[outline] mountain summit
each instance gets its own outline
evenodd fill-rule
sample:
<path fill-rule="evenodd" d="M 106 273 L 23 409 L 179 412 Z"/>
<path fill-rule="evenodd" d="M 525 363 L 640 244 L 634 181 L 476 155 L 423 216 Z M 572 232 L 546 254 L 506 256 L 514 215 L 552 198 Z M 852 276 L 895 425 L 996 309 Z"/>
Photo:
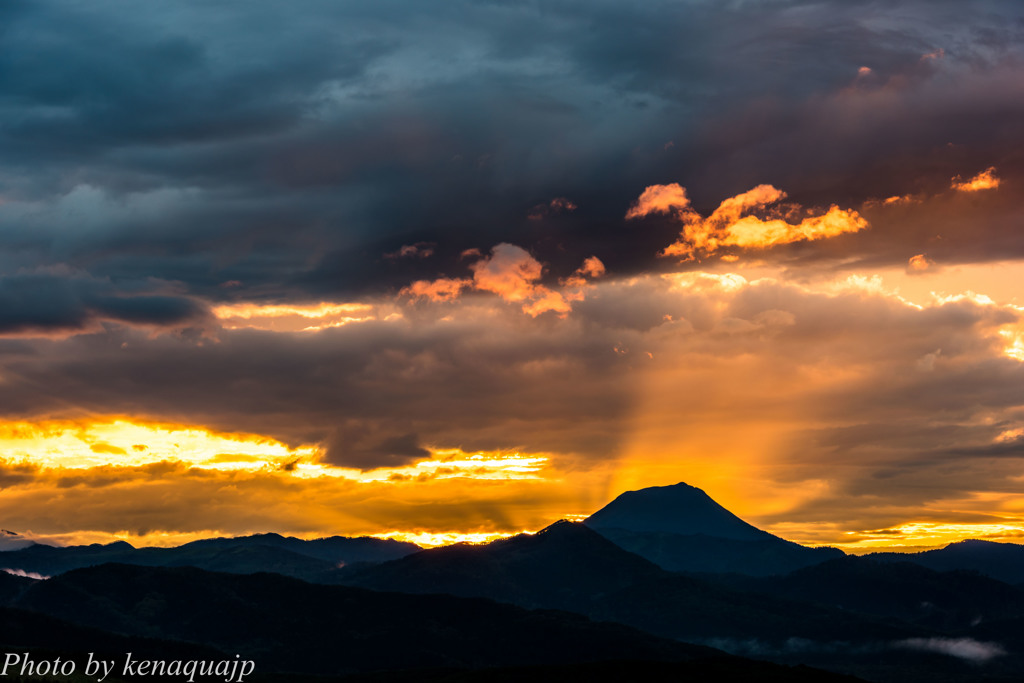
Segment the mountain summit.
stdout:
<path fill-rule="evenodd" d="M 808 548 L 780 538 L 747 523 L 717 503 L 702 490 L 684 483 L 648 488 L 624 493 L 585 520 L 584 524 L 626 550 L 637 554 L 670 571 L 713 573 L 723 572 L 762 575 L 784 574 L 799 568 L 843 556 L 842 551 L 832 548 Z"/>
<path fill-rule="evenodd" d="M 625 492 L 585 520 L 583 524 L 595 530 L 616 529 L 645 533 L 668 533 L 682 535 L 703 535 L 734 540 L 751 541 L 772 539 L 776 537 L 747 523 L 717 503 L 702 490 L 684 483 L 672 485 Z"/>

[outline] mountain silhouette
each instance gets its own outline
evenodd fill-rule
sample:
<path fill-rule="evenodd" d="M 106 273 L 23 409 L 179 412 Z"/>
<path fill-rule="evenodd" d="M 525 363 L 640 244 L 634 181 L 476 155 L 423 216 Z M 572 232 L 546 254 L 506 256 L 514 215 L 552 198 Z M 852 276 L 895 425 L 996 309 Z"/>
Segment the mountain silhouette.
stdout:
<path fill-rule="evenodd" d="M 681 639 L 724 637 L 748 638 L 766 635 L 778 641 L 793 637 L 851 639 L 870 637 L 910 637 L 918 632 L 911 628 L 886 625 L 832 608 L 768 595 L 755 595 L 661 569 L 653 563 L 623 549 L 582 524 L 561 521 L 534 535 L 521 535 L 483 545 L 466 544 L 426 550 L 394 561 L 373 566 L 345 577 L 348 584 L 372 589 L 413 593 L 440 593 L 468 597 L 482 597 L 530 608 L 549 608 L 573 611 L 595 619 L 620 622 L 665 637 Z"/>
<path fill-rule="evenodd" d="M 745 541 L 770 539 L 776 537 L 747 523 L 717 503 L 702 490 L 684 483 L 674 485 L 648 488 L 623 493 L 584 521 L 585 526 L 598 530 L 611 528 L 637 532 L 688 535 L 700 534 L 713 537 Z"/>
<path fill-rule="evenodd" d="M 910 562 L 885 562 L 869 557 L 847 556 L 795 571 L 785 576 L 761 577 L 723 577 L 718 580 L 737 589 L 790 599 L 810 601 L 866 615 L 900 619 L 904 622 L 948 632 L 970 635 L 972 628 L 980 623 L 1024 614 L 1024 593 L 1010 585 L 973 572 L 960 571 L 938 572 Z"/>
<path fill-rule="evenodd" d="M 911 562 L 938 571 L 965 570 L 975 571 L 995 579 L 1012 584 L 1024 583 L 1024 545 L 971 539 L 949 544 L 944 548 L 912 553 L 880 552 L 865 556 L 883 562 Z"/>
<path fill-rule="evenodd" d="M 533 535 L 524 534 L 482 545 L 460 544 L 421 551 L 397 560 L 368 568 L 347 578 L 344 583 L 380 590 L 393 590 L 415 593 L 441 593 L 470 597 L 485 597 L 530 608 L 542 607 L 584 612 L 591 608 L 594 596 L 630 586 L 639 581 L 652 581 L 665 577 L 665 572 L 652 563 L 617 546 L 597 533 L 580 524 L 560 521 Z"/>
<path fill-rule="evenodd" d="M 246 574 L 260 572 L 272 572 L 314 581 L 328 577 L 340 566 L 379 562 L 395 559 L 421 549 L 414 544 L 375 538 L 330 537 L 306 541 L 270 533 L 242 537 L 205 539 L 170 548 L 135 548 L 126 542 L 60 547 L 38 544 L 0 554 L 4 567 L 50 576 L 76 569 L 110 563 L 173 567 L 189 566 L 215 571 Z"/>
<path fill-rule="evenodd" d="M 747 523 L 717 503 L 701 489 L 682 483 L 674 485 L 648 488 L 624 493 L 582 522 L 623 548 L 644 557 L 665 569 L 695 573 L 737 573 L 757 575 L 777 575 L 844 555 L 836 548 L 809 548 L 780 538 Z"/>

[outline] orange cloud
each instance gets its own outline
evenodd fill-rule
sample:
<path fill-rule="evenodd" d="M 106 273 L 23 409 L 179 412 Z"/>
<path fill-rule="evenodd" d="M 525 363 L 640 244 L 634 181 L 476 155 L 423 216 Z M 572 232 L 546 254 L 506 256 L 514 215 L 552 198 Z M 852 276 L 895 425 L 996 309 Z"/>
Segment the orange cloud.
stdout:
<path fill-rule="evenodd" d="M 576 271 L 578 275 L 583 275 L 595 278 L 603 276 L 606 273 L 604 264 L 596 257 L 593 256 L 586 259 L 581 267 Z"/>
<path fill-rule="evenodd" d="M 626 213 L 625 218 L 630 219 L 641 218 L 654 213 L 686 212 L 690 206 L 690 201 L 686 194 L 686 189 L 676 183 L 666 185 L 654 185 L 647 187 L 638 199 Z"/>
<path fill-rule="evenodd" d="M 588 257 L 574 275 L 562 281 L 562 285 L 576 291 L 556 291 L 538 283 L 543 274 L 543 265 L 521 247 L 507 243 L 501 243 L 494 247 L 489 256 L 483 257 L 469 266 L 473 274 L 472 279 L 457 279 L 443 278 L 433 281 L 420 280 L 402 289 L 400 294 L 437 301 L 453 301 L 466 289 L 471 288 L 496 294 L 506 301 L 522 304 L 522 311 L 534 317 L 546 312 L 554 312 L 564 317 L 572 310 L 570 302 L 584 299 L 583 289 L 587 284 L 587 277 L 595 278 L 604 274 L 604 265 L 597 257 Z"/>
<path fill-rule="evenodd" d="M 795 224 L 785 220 L 800 207 L 790 207 L 788 211 L 770 207 L 785 198 L 786 194 L 770 185 L 760 185 L 744 193 L 727 199 L 706 219 L 690 208 L 685 189 L 677 184 L 648 187 L 627 214 L 627 219 L 641 217 L 653 212 L 674 212 L 684 225 L 678 240 L 661 252 L 662 256 L 678 257 L 682 260 L 692 260 L 700 254 L 709 255 L 725 247 L 762 248 L 802 241 L 813 241 L 867 228 L 867 221 L 855 211 L 842 209 L 834 205 L 823 215 L 807 217 Z M 766 218 L 749 215 L 750 211 L 760 211 L 767 214 Z"/>
<path fill-rule="evenodd" d="M 540 279 L 543 268 L 541 264 L 522 248 L 508 243 L 501 243 L 494 247 L 490 256 L 478 261 L 469 267 L 474 272 L 473 280 L 474 286 L 478 289 L 495 293 L 507 301 L 518 302 L 532 297 L 534 293 L 534 282 Z"/>
<path fill-rule="evenodd" d="M 883 203 L 884 205 L 889 206 L 912 203 L 921 203 L 920 199 L 908 194 L 909 195 L 896 195 L 886 198 Z"/>
<path fill-rule="evenodd" d="M 588 285 L 587 278 L 595 279 L 603 276 L 606 273 L 604 264 L 596 256 L 591 256 L 585 260 L 583 264 L 575 271 L 573 275 L 563 280 L 562 284 L 568 287 L 584 287 Z"/>
<path fill-rule="evenodd" d="M 973 192 L 998 188 L 1002 181 L 995 175 L 996 167 L 991 167 L 966 181 L 962 181 L 959 175 L 952 179 L 951 187 L 956 190 L 966 192 Z"/>
<path fill-rule="evenodd" d="M 477 289 L 495 293 L 508 302 L 523 302 L 523 311 L 534 317 L 549 311 L 564 315 L 571 311 L 571 306 L 561 294 L 535 282 L 542 277 L 543 265 L 520 247 L 503 242 L 493 248 L 491 255 L 471 265 L 470 269 L 474 272 L 473 283 Z"/>
<path fill-rule="evenodd" d="M 913 274 L 925 272 L 934 264 L 923 254 L 919 254 L 911 257 L 908 261 L 907 270 L 908 274 Z"/>
<path fill-rule="evenodd" d="M 556 313 L 563 317 L 569 313 L 572 309 L 571 305 L 561 293 L 554 291 L 542 286 L 537 286 L 534 290 L 531 301 L 523 305 L 523 311 L 535 318 L 542 313 L 551 311 Z"/>
<path fill-rule="evenodd" d="M 433 281 L 421 280 L 414 282 L 400 291 L 400 295 L 408 295 L 417 298 L 424 298 L 438 302 L 455 300 L 464 289 L 472 285 L 472 281 L 467 279 L 440 278 Z"/>

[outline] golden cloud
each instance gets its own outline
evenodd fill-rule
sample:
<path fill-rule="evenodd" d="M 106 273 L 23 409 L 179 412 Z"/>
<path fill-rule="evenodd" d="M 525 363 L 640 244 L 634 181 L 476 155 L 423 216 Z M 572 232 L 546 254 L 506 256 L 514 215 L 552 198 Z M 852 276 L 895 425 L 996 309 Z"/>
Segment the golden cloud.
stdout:
<path fill-rule="evenodd" d="M 954 190 L 965 192 L 974 192 L 991 189 L 995 189 L 1000 186 L 1001 181 L 995 174 L 996 170 L 994 166 L 989 168 L 966 181 L 962 181 L 960 176 L 953 177 L 951 186 Z"/>
<path fill-rule="evenodd" d="M 703 218 L 691 208 L 684 188 L 677 184 L 649 186 L 626 215 L 627 219 L 642 217 L 654 212 L 673 213 L 684 226 L 678 240 L 661 252 L 660 256 L 677 257 L 683 261 L 713 254 L 724 248 L 735 247 L 743 249 L 764 248 L 801 241 L 813 241 L 864 230 L 868 222 L 854 210 L 845 210 L 833 205 L 825 214 L 809 216 L 795 223 L 789 221 L 800 212 L 800 207 L 792 206 L 781 208 L 775 205 L 786 197 L 785 193 L 770 185 L 762 184 L 746 192 L 727 199 L 707 218 Z M 760 211 L 765 217 L 750 214 L 754 211 Z"/>

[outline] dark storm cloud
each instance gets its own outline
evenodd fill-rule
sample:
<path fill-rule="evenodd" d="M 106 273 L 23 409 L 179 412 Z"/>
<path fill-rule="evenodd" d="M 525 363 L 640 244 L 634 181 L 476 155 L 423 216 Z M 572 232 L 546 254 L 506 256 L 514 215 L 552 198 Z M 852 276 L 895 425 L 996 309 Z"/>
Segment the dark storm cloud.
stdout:
<path fill-rule="evenodd" d="M 114 322 L 137 326 L 178 327 L 200 323 L 207 315 L 205 307 L 185 297 L 147 293 L 132 293 L 130 288 L 122 292 L 108 281 L 98 280 L 81 273 L 57 272 L 31 272 L 0 277 L 0 335 L 63 335 L 96 329 L 100 322 Z"/>
<path fill-rule="evenodd" d="M 702 211 L 759 183 L 772 183 L 805 205 L 859 204 L 865 199 L 928 189 L 994 165 L 1005 178 L 1021 178 L 1020 75 L 1021 11 L 1017 3 L 665 2 L 446 3 L 440 7 L 396 0 L 367 4 L 309 2 L 298 11 L 270 1 L 234 6 L 196 2 L 146 6 L 110 0 L 72 6 L 43 2 L 4 4 L 0 68 L 0 240 L 18 250 L 21 265 L 67 263 L 102 276 L 180 279 L 195 291 L 225 296 L 215 285 L 235 279 L 243 285 L 234 295 L 305 298 L 400 286 L 457 267 L 460 251 L 509 241 L 534 250 L 557 278 L 594 253 L 615 273 L 645 268 L 673 236 L 669 229 L 623 225 L 622 213 L 647 184 L 681 182 Z M 418 241 L 437 243 L 435 259 L 394 261 L 383 256 Z M 579 209 L 530 221 L 531 209 L 562 196 Z M 868 254 L 888 254 L 890 244 L 875 245 L 875 231 L 851 242 Z M 964 227 L 947 218 L 942 234 L 963 234 Z"/>

